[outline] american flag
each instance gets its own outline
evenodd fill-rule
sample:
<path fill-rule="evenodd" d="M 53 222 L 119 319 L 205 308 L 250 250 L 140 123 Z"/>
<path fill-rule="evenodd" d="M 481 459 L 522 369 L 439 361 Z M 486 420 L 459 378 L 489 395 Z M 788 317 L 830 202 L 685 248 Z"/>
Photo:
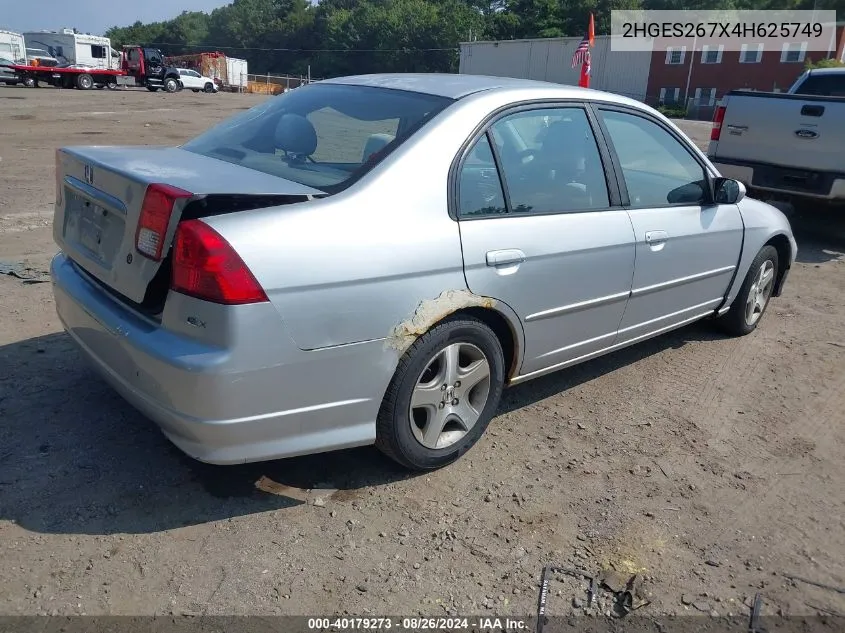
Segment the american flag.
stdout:
<path fill-rule="evenodd" d="M 572 60 L 572 68 L 575 68 L 579 64 L 586 64 L 589 72 L 590 60 L 590 42 L 588 36 L 585 36 L 580 42 L 573 55 Z"/>

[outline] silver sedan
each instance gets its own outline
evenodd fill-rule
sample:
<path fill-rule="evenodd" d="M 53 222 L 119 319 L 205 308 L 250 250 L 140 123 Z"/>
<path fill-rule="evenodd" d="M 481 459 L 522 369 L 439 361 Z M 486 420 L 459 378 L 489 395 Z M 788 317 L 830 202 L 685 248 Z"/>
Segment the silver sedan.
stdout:
<path fill-rule="evenodd" d="M 220 124 L 179 148 L 73 147 L 57 151 L 57 197 L 53 235 L 61 249 L 51 267 L 57 311 L 67 331 L 106 380 L 190 456 L 219 465 L 264 460 L 373 444 L 410 469 L 433 469 L 452 462 L 475 444 L 496 412 L 503 389 L 709 317 L 734 336 L 754 332 L 772 296 L 779 295 L 798 251 L 788 221 L 776 208 L 746 197 L 742 184 L 724 178 L 674 124 L 640 102 L 607 93 L 525 80 L 457 75 L 351 76 L 324 81 L 273 98 Z"/>

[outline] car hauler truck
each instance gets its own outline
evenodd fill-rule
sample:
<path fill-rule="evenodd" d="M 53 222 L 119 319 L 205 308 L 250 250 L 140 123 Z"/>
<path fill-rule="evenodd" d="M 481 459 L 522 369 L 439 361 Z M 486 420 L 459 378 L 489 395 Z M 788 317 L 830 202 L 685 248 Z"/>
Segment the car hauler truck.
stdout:
<path fill-rule="evenodd" d="M 83 89 L 102 88 L 116 88 L 120 86 L 133 86 L 144 87 L 154 92 L 160 89 L 172 93 L 180 90 L 182 86 L 177 69 L 167 66 L 159 49 L 139 46 L 125 46 L 120 54 L 120 67 L 112 69 L 90 67 L 79 63 L 72 65 L 47 68 L 38 66 L 16 65 L 11 66 L 19 80 L 29 87 L 37 86 L 42 83 L 58 87 Z"/>

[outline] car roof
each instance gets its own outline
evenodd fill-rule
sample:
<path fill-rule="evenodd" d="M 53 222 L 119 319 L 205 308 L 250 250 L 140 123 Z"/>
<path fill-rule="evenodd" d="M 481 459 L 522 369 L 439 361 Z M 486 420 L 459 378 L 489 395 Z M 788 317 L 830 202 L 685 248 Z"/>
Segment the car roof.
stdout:
<path fill-rule="evenodd" d="M 348 76 L 324 80 L 319 83 L 327 83 L 378 87 L 416 92 L 456 99 L 460 99 L 479 92 L 497 90 L 521 90 L 530 89 L 555 90 L 560 98 L 595 98 L 599 95 L 617 97 L 608 93 L 567 85 L 535 80 L 477 75 L 438 73 L 399 73 L 395 74 L 375 74 Z M 620 101 L 626 100 L 619 96 Z"/>
<path fill-rule="evenodd" d="M 829 74 L 838 74 L 845 73 L 845 67 L 829 67 L 827 68 L 817 68 L 811 69 L 810 74 L 816 75 Z"/>

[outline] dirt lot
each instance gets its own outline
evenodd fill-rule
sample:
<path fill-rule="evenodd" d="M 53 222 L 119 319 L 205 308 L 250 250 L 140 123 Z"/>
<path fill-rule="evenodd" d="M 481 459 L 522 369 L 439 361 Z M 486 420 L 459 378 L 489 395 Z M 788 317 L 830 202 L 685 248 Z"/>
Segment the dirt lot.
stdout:
<path fill-rule="evenodd" d="M 765 599 L 764 613 L 845 612 L 845 595 L 784 578 L 787 572 L 834 586 L 845 583 L 845 241 L 815 237 L 808 225 L 798 227 L 801 252 L 783 297 L 774 301 L 760 329 L 752 336 L 730 341 L 701 324 L 508 391 L 499 414 L 480 444 L 457 464 L 433 474 L 409 477 L 372 448 L 243 467 L 209 467 L 184 458 L 152 425 L 119 398 L 84 365 L 55 317 L 49 283 L 29 283 L 10 274 L 0 278 L 0 614 L 322 614 L 326 613 L 527 615 L 536 612 L 539 573 L 546 563 L 640 573 L 652 601 L 641 613 L 748 613 L 748 601 L 759 590 Z M 23 263 L 37 278 L 55 250 L 51 237 L 55 147 L 66 144 L 174 144 L 263 97 L 238 95 L 152 94 L 143 91 L 89 92 L 0 87 L 0 261 Z M 579 588 L 563 582 L 553 585 L 549 611 L 567 613 Z M 706 142 L 708 125 L 684 124 L 698 142 Z"/>

